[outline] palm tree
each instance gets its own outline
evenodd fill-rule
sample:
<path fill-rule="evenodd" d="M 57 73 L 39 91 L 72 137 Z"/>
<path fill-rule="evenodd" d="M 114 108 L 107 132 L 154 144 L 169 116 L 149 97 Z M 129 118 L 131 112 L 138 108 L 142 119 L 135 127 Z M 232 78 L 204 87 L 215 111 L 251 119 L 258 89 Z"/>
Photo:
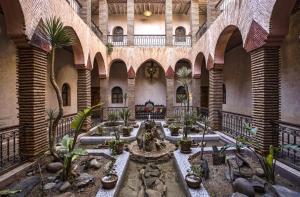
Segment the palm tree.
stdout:
<path fill-rule="evenodd" d="M 69 29 L 65 27 L 63 23 L 61 22 L 60 18 L 54 17 L 46 20 L 42 25 L 40 31 L 42 38 L 48 41 L 51 46 L 50 57 L 51 57 L 50 80 L 51 84 L 55 91 L 58 103 L 58 112 L 56 116 L 50 124 L 49 129 L 50 135 L 49 141 L 50 151 L 52 155 L 56 158 L 58 158 L 55 148 L 56 148 L 56 130 L 60 120 L 63 116 L 63 104 L 62 95 L 59 87 L 56 81 L 55 76 L 55 56 L 57 48 L 61 48 L 75 44 L 75 37 Z"/>
<path fill-rule="evenodd" d="M 183 67 L 179 69 L 176 74 L 177 74 L 178 80 L 178 81 L 184 88 L 186 93 L 187 105 L 187 111 L 189 111 L 189 103 L 190 105 L 189 98 L 189 85 L 191 81 L 191 76 L 192 70 L 187 68 L 188 67 Z"/>

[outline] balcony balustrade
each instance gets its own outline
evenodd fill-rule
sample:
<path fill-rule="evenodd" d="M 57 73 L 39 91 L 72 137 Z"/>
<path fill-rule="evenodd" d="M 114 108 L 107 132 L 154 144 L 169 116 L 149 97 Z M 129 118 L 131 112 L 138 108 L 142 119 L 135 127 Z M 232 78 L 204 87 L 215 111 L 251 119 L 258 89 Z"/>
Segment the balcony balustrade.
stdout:
<path fill-rule="evenodd" d="M 191 37 L 190 35 L 184 36 L 178 36 L 174 35 L 173 38 L 173 46 L 187 47 L 191 47 L 192 46 Z"/>
<path fill-rule="evenodd" d="M 81 10 L 82 6 L 78 0 L 66 0 L 78 15 L 80 12 L 80 8 Z"/>
<path fill-rule="evenodd" d="M 97 25 L 92 21 L 92 22 L 91 26 L 92 24 L 91 28 L 93 31 L 101 41 L 103 37 L 103 34 Z"/>
<path fill-rule="evenodd" d="M 196 40 L 198 41 L 204 34 L 207 30 L 207 22 L 206 22 L 201 26 L 200 25 L 199 29 L 196 34 Z"/>
<path fill-rule="evenodd" d="M 134 45 L 137 46 L 165 46 L 166 35 L 134 35 Z"/>
<path fill-rule="evenodd" d="M 125 35 L 108 35 L 108 43 L 110 43 L 114 46 L 118 47 L 119 46 L 127 46 L 127 36 Z"/>

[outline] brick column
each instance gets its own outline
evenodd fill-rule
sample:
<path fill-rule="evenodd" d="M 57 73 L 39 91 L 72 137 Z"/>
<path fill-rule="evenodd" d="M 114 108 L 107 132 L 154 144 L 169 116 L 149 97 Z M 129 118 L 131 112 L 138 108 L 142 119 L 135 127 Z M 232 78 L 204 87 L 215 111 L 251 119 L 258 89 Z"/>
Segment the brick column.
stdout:
<path fill-rule="evenodd" d="M 217 10 L 216 7 L 217 3 L 221 0 L 208 0 L 207 7 L 207 26 L 209 27 L 216 19 L 219 15 L 220 13 L 221 12 Z"/>
<path fill-rule="evenodd" d="M 201 105 L 201 81 L 200 76 L 196 76 L 196 74 L 193 78 L 192 83 L 192 103 L 194 108 L 200 109 Z"/>
<path fill-rule="evenodd" d="M 109 88 L 109 85 L 107 77 L 105 75 L 101 75 L 103 76 L 100 76 L 100 103 L 101 101 L 104 105 L 103 106 L 103 120 L 107 120 L 108 110 L 108 106 L 109 100 L 108 100 L 110 92 L 108 88 Z"/>
<path fill-rule="evenodd" d="M 191 3 L 190 18 L 191 32 L 192 36 L 192 44 L 193 46 L 196 42 L 196 34 L 199 28 L 199 2 L 195 0 L 191 0 Z"/>
<path fill-rule="evenodd" d="M 127 0 L 127 42 L 128 46 L 133 46 L 134 44 L 134 0 Z"/>
<path fill-rule="evenodd" d="M 174 99 L 175 95 L 174 90 L 174 79 L 175 73 L 172 67 L 170 65 L 166 73 L 166 86 L 167 91 L 166 98 L 167 116 L 169 118 L 175 117 L 174 116 Z"/>
<path fill-rule="evenodd" d="M 102 32 L 103 33 L 102 40 L 105 43 L 107 43 L 108 25 L 108 7 L 107 0 L 99 0 L 99 28 Z"/>
<path fill-rule="evenodd" d="M 165 3 L 165 28 L 166 42 L 166 46 L 172 46 L 173 42 L 172 43 L 173 39 L 173 27 L 172 20 L 173 22 L 172 15 L 172 0 L 166 0 Z"/>
<path fill-rule="evenodd" d="M 214 130 L 221 130 L 222 124 L 222 118 L 220 114 L 222 110 L 223 98 L 223 65 L 214 65 L 214 69 L 213 67 L 209 72 L 209 118 L 211 126 Z"/>
<path fill-rule="evenodd" d="M 91 26 L 91 0 L 79 0 L 79 1 L 82 6 L 80 10 L 80 16 L 90 28 Z"/>
<path fill-rule="evenodd" d="M 81 111 L 85 109 L 86 107 L 90 107 L 91 105 L 91 71 L 87 69 L 78 69 L 77 91 L 77 111 Z M 88 130 L 89 129 L 91 125 L 91 121 L 90 118 L 89 118 L 86 123 L 84 130 Z"/>
<path fill-rule="evenodd" d="M 47 67 L 47 53 L 38 48 L 30 46 L 25 47 L 17 47 L 17 87 L 18 93 L 19 115 L 19 122 L 21 126 L 24 126 L 24 130 L 20 134 L 20 151 L 21 155 L 27 158 L 32 159 L 47 150 L 48 146 L 47 140 L 48 136 L 45 112 L 46 100 L 45 102 L 46 89 Z"/>
<path fill-rule="evenodd" d="M 131 119 L 135 119 L 135 72 L 132 66 L 131 66 L 128 71 L 127 73 L 128 79 L 127 96 L 128 107 L 130 110 L 132 114 L 131 117 Z"/>
<path fill-rule="evenodd" d="M 266 46 L 255 50 L 251 52 L 252 87 L 253 101 L 253 109 L 252 114 L 253 122 L 253 126 L 258 128 L 258 132 L 256 136 L 259 147 L 259 150 L 263 152 L 263 153 L 268 151 L 270 145 L 278 146 L 278 134 L 274 131 L 274 127 L 272 125 L 272 121 L 278 121 L 280 116 L 280 52 L 279 54 L 280 48 L 276 46 Z"/>

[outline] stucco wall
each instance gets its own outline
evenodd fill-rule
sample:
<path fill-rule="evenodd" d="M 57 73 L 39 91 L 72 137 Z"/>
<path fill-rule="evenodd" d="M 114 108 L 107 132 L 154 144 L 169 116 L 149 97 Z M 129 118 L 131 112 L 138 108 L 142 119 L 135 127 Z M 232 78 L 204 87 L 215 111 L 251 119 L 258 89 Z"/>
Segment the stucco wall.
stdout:
<path fill-rule="evenodd" d="M 135 34 L 139 35 L 144 34 L 151 35 L 164 35 L 165 33 L 165 16 L 163 15 L 153 15 L 150 17 L 146 17 L 142 15 L 136 15 L 135 17 L 134 30 Z M 125 15 L 110 15 L 109 18 L 108 24 L 108 28 L 109 34 L 112 34 L 113 28 L 117 26 L 121 26 L 123 28 L 125 36 L 127 33 L 127 16 Z M 187 35 L 190 31 L 190 25 L 189 16 L 187 15 L 173 15 L 173 34 L 175 34 L 175 29 L 179 26 L 183 26 L 186 30 Z"/>
<path fill-rule="evenodd" d="M 282 59 L 281 74 L 282 72 L 281 79 L 282 86 L 281 91 L 281 120 L 289 122 L 299 124 L 300 116 L 300 85 L 299 87 L 300 81 L 300 42 L 299 38 L 300 32 L 300 12 L 295 13 L 297 14 L 291 16 L 290 21 L 290 28 L 289 33 L 286 37 L 283 43 L 281 50 Z"/>
<path fill-rule="evenodd" d="M 146 101 L 150 100 L 155 103 L 153 104 L 161 105 L 159 104 L 167 106 L 166 105 L 166 82 L 162 68 L 160 68 L 159 75 L 158 79 L 153 79 L 152 81 L 148 78 L 145 77 L 145 66 L 143 66 L 138 69 L 138 71 L 136 75 L 136 83 L 135 100 L 135 104 L 145 104 Z"/>
<path fill-rule="evenodd" d="M 251 66 L 250 57 L 242 47 L 243 46 L 238 46 L 225 54 L 224 77 L 224 81 L 226 88 L 226 104 L 223 104 L 223 110 L 225 111 L 237 113 L 251 116 L 252 110 L 252 100 L 251 77 Z"/>
<path fill-rule="evenodd" d="M 74 66 L 72 53 L 63 49 L 62 49 L 57 50 L 55 69 L 56 77 L 56 78 L 58 85 L 61 90 L 63 83 L 68 83 L 70 87 L 71 93 L 71 106 L 65 106 L 64 109 L 64 115 L 73 114 L 73 113 L 77 113 L 77 82 L 78 76 L 77 71 Z M 50 109 L 50 108 L 54 109 L 58 109 L 58 106 L 55 92 L 50 82 L 49 78 L 49 74 L 47 75 L 46 96 L 46 110 Z M 51 73 L 49 72 L 50 66 L 48 66 L 48 67 L 48 73 Z"/>
<path fill-rule="evenodd" d="M 127 79 L 127 69 L 125 64 L 121 62 L 116 62 L 112 64 L 110 72 L 109 81 L 109 86 L 108 97 L 109 107 L 122 107 L 124 106 L 123 102 L 122 104 L 113 104 L 111 98 L 111 90 L 115 87 L 117 86 L 121 88 L 123 92 L 123 94 L 127 92 L 127 88 L 128 84 Z M 124 103 L 124 100 L 123 101 Z"/>
<path fill-rule="evenodd" d="M 14 43 L 7 37 L 6 33 L 6 29 L 4 23 L 4 19 L 2 14 L 0 14 L 0 91 L 1 89 L 0 98 L 0 110 L 1 108 L 0 117 L 0 127 L 4 126 L 11 126 L 19 124 L 17 116 L 18 112 L 17 107 L 18 107 L 17 103 L 16 74 L 16 49 Z"/>

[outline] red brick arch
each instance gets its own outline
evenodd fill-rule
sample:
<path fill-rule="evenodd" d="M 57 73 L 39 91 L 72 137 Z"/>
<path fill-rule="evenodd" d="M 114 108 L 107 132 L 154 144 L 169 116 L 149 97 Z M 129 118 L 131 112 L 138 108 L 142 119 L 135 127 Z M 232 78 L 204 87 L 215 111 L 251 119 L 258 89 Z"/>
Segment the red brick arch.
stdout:
<path fill-rule="evenodd" d="M 200 51 L 196 57 L 193 67 L 193 76 L 196 77 L 200 77 L 201 75 L 201 70 L 202 66 L 205 66 L 206 68 L 206 60 L 205 55 L 201 52 Z"/>
<path fill-rule="evenodd" d="M 106 76 L 107 74 L 105 66 L 105 62 L 103 57 L 101 53 L 99 52 L 98 51 L 93 59 L 93 69 L 95 65 L 96 67 L 97 65 L 99 76 L 102 77 Z"/>

